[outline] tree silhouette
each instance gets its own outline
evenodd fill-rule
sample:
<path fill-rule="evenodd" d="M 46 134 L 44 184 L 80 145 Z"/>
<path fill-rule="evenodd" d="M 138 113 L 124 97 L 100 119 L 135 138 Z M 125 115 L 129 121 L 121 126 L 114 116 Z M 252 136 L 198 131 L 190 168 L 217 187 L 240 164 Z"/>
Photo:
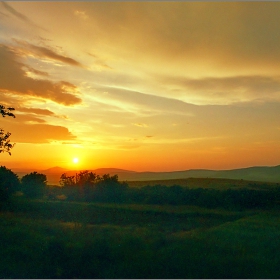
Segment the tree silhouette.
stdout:
<path fill-rule="evenodd" d="M 81 171 L 74 176 L 69 176 L 65 173 L 61 175 L 60 180 L 60 185 L 63 187 L 67 194 L 68 198 L 75 200 L 76 199 L 80 200 L 93 201 L 106 201 L 113 202 L 122 201 L 124 196 L 124 192 L 127 190 L 128 186 L 126 183 L 122 183 L 118 181 L 118 175 L 111 176 L 108 174 L 104 174 L 102 177 L 92 172 L 86 171 Z"/>
<path fill-rule="evenodd" d="M 18 190 L 19 190 L 20 182 L 17 175 L 9 169 L 8 170 L 5 166 L 1 166 L 0 169 L 0 201 L 5 201 L 9 198 L 10 194 Z"/>
<path fill-rule="evenodd" d="M 47 180 L 47 178 L 45 174 L 41 174 L 36 172 L 32 172 L 32 173 L 24 175 L 21 180 L 22 185 L 22 189 L 24 193 L 27 197 L 33 198 L 38 197 L 43 195 L 43 192 L 46 186 Z"/>
<path fill-rule="evenodd" d="M 7 152 L 10 156 L 11 154 L 10 150 L 14 147 L 15 144 L 11 144 L 9 138 L 11 134 L 10 132 L 6 132 L 6 134 L 2 128 L 0 128 L 0 153 Z M 15 115 L 10 111 L 12 111 L 15 109 L 11 107 L 6 108 L 6 107 L 0 104 L 0 114 L 3 116 L 1 117 L 10 116 L 15 118 Z"/>

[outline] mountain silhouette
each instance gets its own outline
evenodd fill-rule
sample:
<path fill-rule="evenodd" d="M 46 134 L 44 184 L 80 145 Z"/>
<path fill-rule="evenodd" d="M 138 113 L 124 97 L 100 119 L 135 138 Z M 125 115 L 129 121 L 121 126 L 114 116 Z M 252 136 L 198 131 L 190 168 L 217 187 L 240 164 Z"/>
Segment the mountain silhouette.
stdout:
<path fill-rule="evenodd" d="M 140 172 L 115 168 L 100 168 L 92 170 L 87 171 L 92 172 L 98 175 L 108 174 L 113 175 L 118 175 L 120 181 L 141 181 L 164 180 L 174 179 L 197 178 L 215 178 L 232 179 L 269 182 L 280 182 L 280 165 L 271 167 L 267 166 L 259 166 L 235 169 L 227 170 L 192 169 L 180 171 L 162 172 Z M 73 176 L 81 170 L 70 170 L 56 166 L 45 170 L 38 170 L 38 172 L 42 173 L 47 175 L 48 184 L 58 184 L 61 175 L 65 173 L 69 176 Z M 28 172 L 16 172 L 20 177 L 26 174 Z"/>

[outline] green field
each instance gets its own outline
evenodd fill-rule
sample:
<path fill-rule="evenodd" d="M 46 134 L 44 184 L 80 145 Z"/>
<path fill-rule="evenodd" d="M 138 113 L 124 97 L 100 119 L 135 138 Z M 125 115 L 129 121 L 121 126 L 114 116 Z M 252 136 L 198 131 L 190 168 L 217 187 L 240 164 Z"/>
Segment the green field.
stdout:
<path fill-rule="evenodd" d="M 0 215 L 0 235 L 1 249 L 0 278 L 7 278 L 280 278 L 280 212 L 276 209 L 268 211 L 260 210 L 233 211 L 218 209 L 207 209 L 191 206 L 88 203 L 50 201 L 42 200 L 28 200 L 21 197 L 14 199 L 10 205 L 3 209 Z"/>

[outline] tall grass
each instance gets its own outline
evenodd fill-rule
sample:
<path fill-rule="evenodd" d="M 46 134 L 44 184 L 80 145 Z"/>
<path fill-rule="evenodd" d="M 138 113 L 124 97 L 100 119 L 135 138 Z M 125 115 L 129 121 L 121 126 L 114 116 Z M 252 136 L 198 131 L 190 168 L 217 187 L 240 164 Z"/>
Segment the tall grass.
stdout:
<path fill-rule="evenodd" d="M 7 278 L 191 278 L 279 278 L 280 244 L 280 215 L 276 212 L 236 212 L 217 210 L 206 211 L 202 208 L 180 207 L 182 208 L 144 206 L 101 204 L 58 202 L 29 201 L 23 199 L 17 201 L 12 210 L 0 213 L 0 278 Z"/>

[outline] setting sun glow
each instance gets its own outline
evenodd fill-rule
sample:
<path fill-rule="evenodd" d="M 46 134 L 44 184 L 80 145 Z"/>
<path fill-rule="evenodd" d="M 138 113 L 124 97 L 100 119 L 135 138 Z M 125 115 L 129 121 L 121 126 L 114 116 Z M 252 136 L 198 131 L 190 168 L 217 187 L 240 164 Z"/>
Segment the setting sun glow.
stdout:
<path fill-rule="evenodd" d="M 73 157 L 73 163 L 76 164 L 80 161 L 79 160 L 76 156 L 74 159 Z"/>
<path fill-rule="evenodd" d="M 274 166 L 280 164 L 280 50 L 279 46 L 280 6 L 277 1 L 246 2 L 168 1 L 125 1 L 121 2 L 95 1 L 1 1 L 0 6 L 0 105 L 15 108 L 15 118 L 1 118 L 1 128 L 11 133 L 11 144 L 16 143 L 10 154 L 1 152 L 1 164 L 12 169 L 27 169 L 44 170 L 57 166 L 63 168 L 92 169 L 111 167 L 134 171 L 171 171 L 193 169 L 229 169 L 253 166 Z"/>

